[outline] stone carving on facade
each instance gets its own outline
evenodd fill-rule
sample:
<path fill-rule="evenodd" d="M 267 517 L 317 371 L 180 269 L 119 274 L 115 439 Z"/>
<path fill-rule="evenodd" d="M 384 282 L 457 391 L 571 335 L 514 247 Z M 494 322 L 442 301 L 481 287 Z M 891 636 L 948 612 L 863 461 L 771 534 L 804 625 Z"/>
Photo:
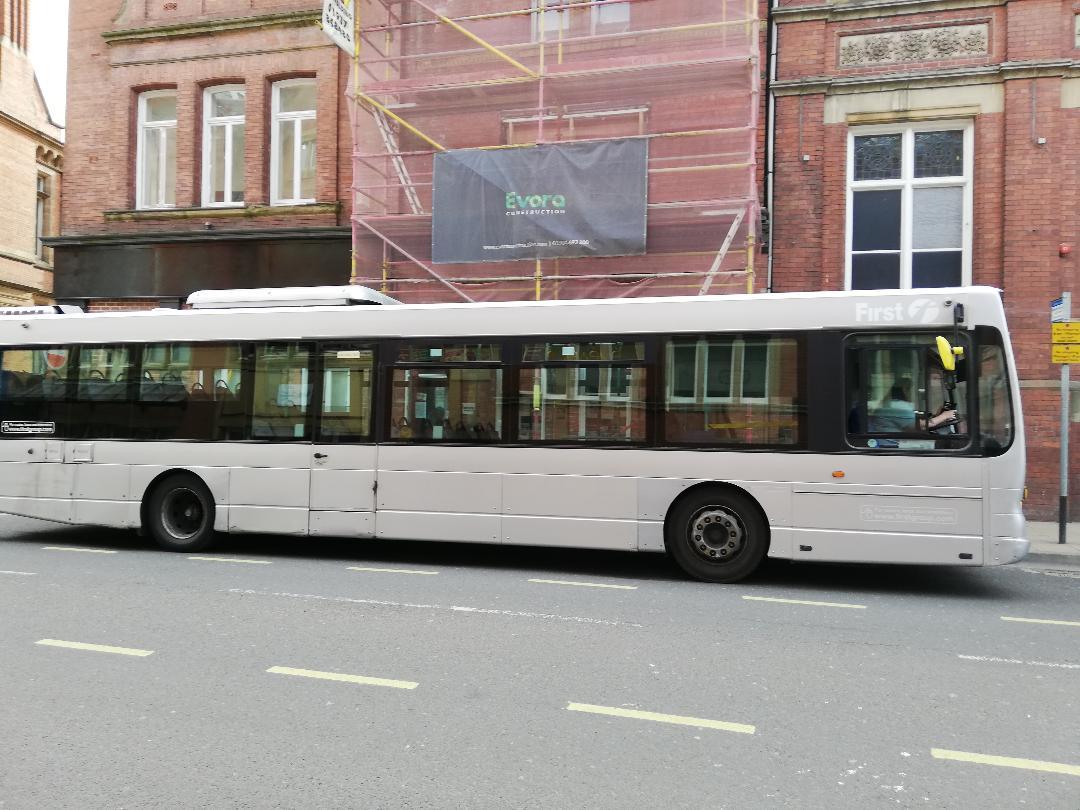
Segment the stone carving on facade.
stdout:
<path fill-rule="evenodd" d="M 982 23 L 860 35 L 845 36 L 840 38 L 840 67 L 859 67 L 893 63 L 904 63 L 947 60 L 987 55 L 989 46 L 989 35 L 988 24 Z"/>

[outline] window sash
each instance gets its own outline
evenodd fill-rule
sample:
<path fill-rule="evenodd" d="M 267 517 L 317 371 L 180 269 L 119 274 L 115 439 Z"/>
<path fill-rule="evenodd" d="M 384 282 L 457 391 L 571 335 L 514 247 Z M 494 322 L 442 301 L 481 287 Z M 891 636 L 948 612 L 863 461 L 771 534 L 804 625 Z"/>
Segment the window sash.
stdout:
<path fill-rule="evenodd" d="M 310 80 L 294 80 L 275 84 L 273 89 L 271 141 L 271 204 L 275 205 L 315 203 L 316 195 L 314 188 L 310 197 L 302 196 L 303 188 L 302 166 L 304 122 L 317 120 L 317 110 L 309 110 L 282 112 L 280 108 L 280 96 L 281 88 Z M 281 124 L 291 123 L 292 134 L 291 141 L 291 169 L 289 177 L 282 177 L 284 161 Z M 317 159 L 317 136 L 314 141 L 316 161 Z"/>
<path fill-rule="evenodd" d="M 846 195 L 845 289 L 853 289 L 853 256 L 881 253 L 900 256 L 899 289 L 912 289 L 913 258 L 916 253 L 961 252 L 961 285 L 970 285 L 972 269 L 973 172 L 974 142 L 972 122 L 921 122 L 917 124 L 885 125 L 851 128 L 848 133 Z M 960 248 L 926 249 L 914 248 L 914 198 L 916 190 L 928 188 L 962 188 L 961 243 Z M 901 191 L 900 222 L 901 243 L 898 250 L 860 251 L 853 250 L 854 199 L 857 191 L 896 190 Z M 963 131 L 963 175 L 916 178 L 914 141 L 916 132 Z M 855 139 L 861 135 L 902 134 L 901 173 L 899 178 L 883 180 L 854 180 Z"/>
<path fill-rule="evenodd" d="M 238 115 L 216 116 L 204 114 L 203 138 L 202 203 L 204 207 L 242 207 L 244 203 L 243 175 L 241 170 L 240 189 L 234 188 L 234 144 L 239 129 L 241 138 L 246 137 L 246 115 Z M 207 88 L 204 93 L 204 111 L 212 111 L 213 95 L 225 91 L 243 91 L 243 87 L 230 85 Z M 215 153 L 213 139 L 215 129 L 222 129 L 224 133 L 224 152 L 222 158 L 223 166 L 219 167 L 216 161 L 218 157 Z M 215 201 L 214 177 L 219 168 L 222 172 L 222 201 Z M 234 200 L 233 196 L 239 190 L 240 200 Z"/>
<path fill-rule="evenodd" d="M 141 94 L 138 101 L 138 131 L 136 149 L 136 209 L 166 209 L 175 207 L 175 151 L 171 162 L 172 176 L 172 200 L 168 199 L 170 182 L 169 139 L 170 133 L 175 150 L 177 120 L 146 121 L 146 102 L 152 98 L 176 95 L 174 91 L 154 91 Z M 151 140 L 156 141 L 157 152 L 156 181 L 155 187 L 151 188 L 146 159 Z"/>

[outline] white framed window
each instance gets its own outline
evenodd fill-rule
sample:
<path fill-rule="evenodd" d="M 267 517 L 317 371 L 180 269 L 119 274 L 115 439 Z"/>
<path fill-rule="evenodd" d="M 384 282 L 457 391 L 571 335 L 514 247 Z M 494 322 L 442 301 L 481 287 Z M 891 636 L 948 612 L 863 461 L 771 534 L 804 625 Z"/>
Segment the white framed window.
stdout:
<path fill-rule="evenodd" d="M 534 11 L 531 16 L 531 36 L 533 42 L 557 40 L 565 36 L 569 29 L 569 16 L 571 9 L 561 7 L 567 4 L 572 0 L 531 0 L 531 6 Z M 539 9 L 543 6 L 543 12 Z"/>
<path fill-rule="evenodd" d="M 272 97 L 271 164 L 271 202 L 275 205 L 314 203 L 316 196 L 316 109 L 317 85 L 315 79 L 295 79 L 274 83 Z"/>
<path fill-rule="evenodd" d="M 245 89 L 238 85 L 208 87 L 204 92 L 203 118 L 202 206 L 207 207 L 225 207 L 242 205 L 244 201 Z"/>
<path fill-rule="evenodd" d="M 886 125 L 852 128 L 848 134 L 845 288 L 849 289 L 925 288 L 971 284 L 973 127 L 970 121 Z"/>
<path fill-rule="evenodd" d="M 138 98 L 138 124 L 136 154 L 136 207 L 140 209 L 158 209 L 175 207 L 177 100 L 176 90 L 158 90 L 141 93 Z"/>
<path fill-rule="evenodd" d="M 591 25 L 593 34 L 604 33 L 616 33 L 628 31 L 630 27 L 630 3 L 625 0 L 598 0 L 599 4 L 591 6 Z"/>

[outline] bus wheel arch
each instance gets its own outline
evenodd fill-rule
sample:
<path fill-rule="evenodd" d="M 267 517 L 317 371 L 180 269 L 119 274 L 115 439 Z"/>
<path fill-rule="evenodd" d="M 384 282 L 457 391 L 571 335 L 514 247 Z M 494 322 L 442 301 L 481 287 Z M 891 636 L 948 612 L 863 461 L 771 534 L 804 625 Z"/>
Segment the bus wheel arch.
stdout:
<path fill-rule="evenodd" d="M 771 538 L 768 518 L 759 501 L 744 488 L 725 482 L 702 482 L 687 488 L 670 505 L 664 520 L 665 549 L 684 572 L 696 579 L 712 582 L 735 582 L 752 574 L 768 554 Z"/>
<path fill-rule="evenodd" d="M 166 550 L 184 552 L 203 550 L 213 543 L 215 536 L 214 528 L 216 507 L 212 492 L 203 479 L 189 470 L 171 469 L 156 476 L 145 489 L 140 510 L 142 532 L 151 537 L 158 546 Z"/>

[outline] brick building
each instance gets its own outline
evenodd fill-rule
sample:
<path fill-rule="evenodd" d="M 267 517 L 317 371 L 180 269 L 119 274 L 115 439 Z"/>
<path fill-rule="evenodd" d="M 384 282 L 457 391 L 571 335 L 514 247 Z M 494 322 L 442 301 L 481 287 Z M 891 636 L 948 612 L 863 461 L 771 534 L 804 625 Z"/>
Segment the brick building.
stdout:
<path fill-rule="evenodd" d="M 149 3 L 115 0 L 71 4 L 68 95 L 69 183 L 60 238 L 51 242 L 57 253 L 56 299 L 97 308 L 173 305 L 195 289 L 349 282 L 350 135 L 342 98 L 350 66 L 316 25 L 322 4 L 317 0 L 183 0 Z"/>
<path fill-rule="evenodd" d="M 777 57 L 772 85 L 775 113 L 771 207 L 773 234 L 770 286 L 775 291 L 986 284 L 1003 289 L 1020 373 L 1029 450 L 1029 516 L 1050 517 L 1057 503 L 1059 370 L 1049 362 L 1049 301 L 1075 285 L 1080 216 L 1080 4 L 1059 0 L 884 0 L 840 3 L 815 0 L 782 0 L 771 9 Z M 1072 470 L 1080 469 L 1080 453 L 1073 452 Z"/>
<path fill-rule="evenodd" d="M 1 0 L 0 5 L 0 176 L 4 181 L 4 192 L 0 197 L 0 305 L 28 305 L 50 301 L 53 287 L 52 251 L 40 240 L 58 231 L 63 154 L 62 129 L 51 120 L 27 54 L 29 15 L 28 0 Z"/>

